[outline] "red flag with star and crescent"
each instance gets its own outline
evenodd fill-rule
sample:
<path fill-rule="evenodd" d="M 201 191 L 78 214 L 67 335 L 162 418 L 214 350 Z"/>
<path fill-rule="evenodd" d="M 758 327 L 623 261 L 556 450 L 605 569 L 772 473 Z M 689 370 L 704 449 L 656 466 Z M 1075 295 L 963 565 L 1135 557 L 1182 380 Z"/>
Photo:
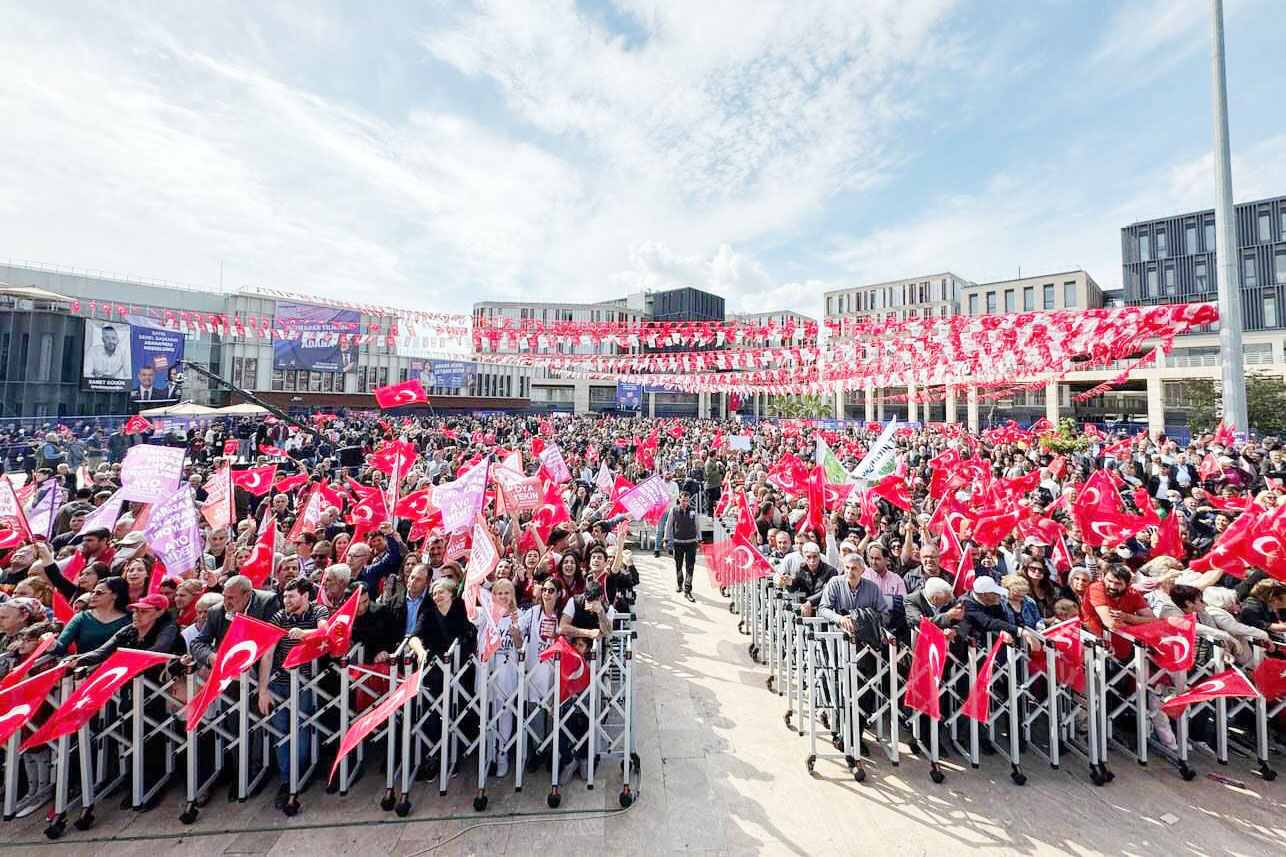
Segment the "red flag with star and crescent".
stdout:
<path fill-rule="evenodd" d="M 418 379 L 413 378 L 405 382 L 376 388 L 372 391 L 379 409 L 387 409 L 418 404 L 425 404 L 429 402 L 429 397 Z"/>
<path fill-rule="evenodd" d="M 250 617 L 243 613 L 236 613 L 212 660 L 209 678 L 188 705 L 186 716 L 186 731 L 191 732 L 196 729 L 208 708 L 238 676 L 265 655 L 286 633 L 285 629 Z"/>
<path fill-rule="evenodd" d="M 1196 653 L 1196 617 L 1191 615 L 1119 627 L 1118 632 L 1146 643 L 1154 663 L 1159 669 L 1172 672 L 1185 672 L 1194 665 Z"/>
<path fill-rule="evenodd" d="M 138 674 L 151 667 L 166 663 L 171 659 L 170 655 L 124 648 L 116 651 L 82 682 L 43 725 L 23 742 L 20 749 L 25 751 L 73 733 L 92 718 L 122 686 Z"/>
<path fill-rule="evenodd" d="M 903 703 L 909 708 L 919 711 L 936 720 L 941 720 L 940 693 L 940 683 L 945 669 L 947 650 L 947 642 L 943 631 L 926 618 L 921 617 L 903 699 Z"/>

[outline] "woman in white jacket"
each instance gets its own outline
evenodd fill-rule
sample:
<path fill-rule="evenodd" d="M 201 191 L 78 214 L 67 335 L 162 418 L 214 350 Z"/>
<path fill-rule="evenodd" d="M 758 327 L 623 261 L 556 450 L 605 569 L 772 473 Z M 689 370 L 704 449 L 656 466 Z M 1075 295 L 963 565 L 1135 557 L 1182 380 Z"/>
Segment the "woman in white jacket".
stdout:
<path fill-rule="evenodd" d="M 1236 614 L 1240 612 L 1240 604 L 1234 590 L 1223 587 L 1209 587 L 1203 593 L 1203 600 L 1206 606 L 1205 612 L 1212 624 L 1232 637 L 1234 645 L 1232 653 L 1240 666 L 1255 667 L 1259 658 L 1259 651 L 1250 641 L 1268 642 L 1270 638 L 1267 632 L 1239 621 Z"/>

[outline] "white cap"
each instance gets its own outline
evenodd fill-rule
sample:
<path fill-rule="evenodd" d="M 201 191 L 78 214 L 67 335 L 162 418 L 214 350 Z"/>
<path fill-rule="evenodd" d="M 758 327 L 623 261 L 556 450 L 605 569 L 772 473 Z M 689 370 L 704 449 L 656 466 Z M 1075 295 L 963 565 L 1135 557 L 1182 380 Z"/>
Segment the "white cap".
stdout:
<path fill-rule="evenodd" d="M 1002 587 L 991 577 L 987 575 L 979 575 L 975 579 L 972 585 L 972 592 L 976 595 L 988 594 L 1007 595 L 1007 590 Z"/>

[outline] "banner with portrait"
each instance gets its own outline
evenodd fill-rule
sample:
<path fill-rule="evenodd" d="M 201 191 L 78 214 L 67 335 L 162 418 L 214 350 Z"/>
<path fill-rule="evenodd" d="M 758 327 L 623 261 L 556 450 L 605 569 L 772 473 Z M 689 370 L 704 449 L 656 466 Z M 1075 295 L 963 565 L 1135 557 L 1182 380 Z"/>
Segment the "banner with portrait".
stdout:
<path fill-rule="evenodd" d="M 342 372 L 352 371 L 357 366 L 357 349 L 352 338 L 360 333 L 360 313 L 354 310 L 321 307 L 283 301 L 276 301 L 274 326 L 285 332 L 285 337 L 273 340 L 273 369 Z"/>
<path fill-rule="evenodd" d="M 123 392 L 129 388 L 133 372 L 131 325 L 121 322 L 85 319 L 81 389 L 108 392 Z"/>

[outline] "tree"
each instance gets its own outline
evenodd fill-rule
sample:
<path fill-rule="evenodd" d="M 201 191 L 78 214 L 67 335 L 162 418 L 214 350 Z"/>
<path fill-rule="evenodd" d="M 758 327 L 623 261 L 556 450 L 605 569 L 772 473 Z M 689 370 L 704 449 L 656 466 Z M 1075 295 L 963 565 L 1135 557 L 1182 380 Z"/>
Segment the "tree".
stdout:
<path fill-rule="evenodd" d="M 770 415 L 780 418 L 803 419 L 823 418 L 830 415 L 833 404 L 826 396 L 819 394 L 810 394 L 806 395 L 780 395 L 771 397 L 768 408 Z"/>
<path fill-rule="evenodd" d="M 1060 419 L 1058 431 L 1041 437 L 1041 444 L 1048 450 L 1056 454 L 1064 454 L 1082 452 L 1090 447 L 1090 439 L 1081 432 L 1075 420 L 1068 418 Z"/>
<path fill-rule="evenodd" d="M 1286 428 L 1286 381 L 1282 377 L 1254 371 L 1246 376 L 1246 392 L 1249 428 L 1261 435 L 1281 435 Z M 1212 379 L 1191 379 L 1183 382 L 1184 397 L 1188 413 L 1188 423 L 1194 434 L 1213 431 L 1222 414 L 1221 385 Z"/>

